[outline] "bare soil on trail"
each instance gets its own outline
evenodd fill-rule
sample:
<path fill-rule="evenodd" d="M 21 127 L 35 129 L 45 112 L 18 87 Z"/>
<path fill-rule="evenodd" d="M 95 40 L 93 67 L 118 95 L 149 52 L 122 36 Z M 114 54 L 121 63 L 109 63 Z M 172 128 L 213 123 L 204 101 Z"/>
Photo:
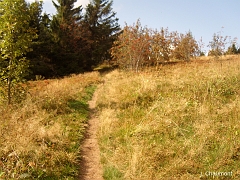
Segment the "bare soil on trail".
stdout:
<path fill-rule="evenodd" d="M 96 102 L 98 94 L 98 88 L 95 92 L 91 101 L 89 101 L 90 114 L 90 118 L 88 122 L 88 126 L 85 134 L 85 138 L 82 145 L 81 152 L 81 156 L 82 156 L 80 164 L 80 174 L 79 179 L 82 180 L 103 180 L 103 173 L 102 166 L 100 162 L 100 152 L 98 142 L 97 135 L 99 120 L 96 114 Z"/>

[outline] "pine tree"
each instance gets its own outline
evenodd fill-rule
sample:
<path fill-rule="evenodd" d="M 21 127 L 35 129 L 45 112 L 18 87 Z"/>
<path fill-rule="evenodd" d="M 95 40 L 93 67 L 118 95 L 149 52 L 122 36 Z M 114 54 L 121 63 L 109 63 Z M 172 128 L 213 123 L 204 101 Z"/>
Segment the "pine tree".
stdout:
<path fill-rule="evenodd" d="M 226 53 L 226 54 L 231 55 L 239 53 L 238 52 L 238 50 L 234 42 L 229 48 L 228 46 L 228 49 Z"/>
<path fill-rule="evenodd" d="M 78 0 L 57 0 L 57 2 L 53 1 L 53 4 L 57 10 L 57 14 L 53 16 L 53 19 L 51 25 L 52 33 L 55 44 L 55 51 L 54 49 L 55 54 L 53 58 L 55 61 L 56 68 L 58 69 L 58 74 L 62 75 L 66 74 L 73 73 L 79 70 L 82 65 L 80 55 L 81 57 L 81 42 L 82 36 L 80 28 L 80 25 L 82 17 L 82 6 L 74 8 L 74 3 Z"/>
<path fill-rule="evenodd" d="M 53 4 L 57 11 L 57 14 L 53 16 L 52 27 L 52 28 L 54 35 L 56 41 L 59 42 L 62 47 L 66 48 L 66 50 L 69 50 L 70 43 L 67 41 L 69 41 L 68 36 L 74 35 L 73 34 L 72 29 L 73 31 L 75 27 L 76 29 L 77 24 L 82 18 L 81 11 L 82 13 L 82 8 L 81 6 L 74 8 L 74 3 L 78 0 L 57 0 L 58 4 L 57 3 L 53 1 Z"/>
<path fill-rule="evenodd" d="M 91 0 L 90 4 L 86 7 L 86 12 L 84 20 L 85 26 L 88 30 L 90 34 L 89 40 L 92 42 L 91 47 L 88 52 L 89 60 L 88 58 L 87 66 L 90 70 L 90 68 L 105 60 L 109 60 L 111 56 L 109 50 L 110 50 L 120 31 L 120 27 L 118 23 L 118 18 L 115 18 L 116 14 L 112 9 L 113 1 L 105 0 Z"/>
<path fill-rule="evenodd" d="M 34 50 L 28 53 L 27 52 L 27 57 L 30 61 L 30 68 L 32 72 L 32 74 L 27 78 L 34 79 L 36 75 L 40 75 L 48 78 L 54 75 L 54 71 L 53 64 L 51 56 L 52 50 L 54 45 L 53 41 L 51 37 L 50 24 L 51 21 L 48 14 L 44 13 L 42 13 L 42 2 L 38 1 L 34 2 L 29 5 L 31 21 L 30 22 L 30 26 L 37 29 L 38 38 L 34 40 L 32 48 Z"/>
<path fill-rule="evenodd" d="M 0 64 L 1 74 L 0 73 L 1 82 L 7 90 L 7 94 L 8 104 L 11 104 L 12 88 L 14 84 L 22 81 L 26 75 L 29 66 L 28 62 L 24 56 L 27 52 L 31 51 L 31 47 L 32 41 L 36 36 L 36 30 L 33 28 L 31 28 L 29 23 L 30 21 L 29 8 L 24 0 L 16 0 L 12 1 L 6 0 L 0 0 L 0 44 L 1 60 Z"/>

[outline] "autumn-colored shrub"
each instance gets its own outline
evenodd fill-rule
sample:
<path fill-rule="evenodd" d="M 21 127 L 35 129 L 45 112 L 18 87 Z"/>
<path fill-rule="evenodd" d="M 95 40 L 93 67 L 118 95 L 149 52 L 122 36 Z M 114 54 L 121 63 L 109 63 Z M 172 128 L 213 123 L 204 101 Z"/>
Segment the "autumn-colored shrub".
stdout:
<path fill-rule="evenodd" d="M 111 50 L 111 54 L 113 58 L 114 62 L 115 60 L 119 66 L 125 69 L 128 69 L 138 71 L 144 64 L 148 64 L 150 59 L 149 60 L 150 48 L 150 37 L 149 30 L 145 27 L 146 28 L 141 27 L 140 21 L 136 21 L 138 22 L 132 26 L 130 26 L 126 25 L 124 28 L 123 33 L 119 35 L 118 40 L 114 42 L 114 45 Z"/>
<path fill-rule="evenodd" d="M 193 37 L 191 32 L 184 34 L 180 34 L 176 32 L 169 32 L 167 28 L 165 29 L 163 28 L 159 31 L 150 29 L 146 27 L 142 27 L 140 22 L 138 19 L 137 23 L 132 26 L 126 25 L 123 30 L 122 34 L 120 34 L 118 38 L 115 42 L 111 50 L 111 54 L 114 60 L 121 68 L 133 70 L 137 72 L 138 70 L 143 68 L 144 66 L 155 65 L 169 61 L 174 58 L 180 60 L 189 60 L 199 52 L 199 47 L 197 41 Z"/>

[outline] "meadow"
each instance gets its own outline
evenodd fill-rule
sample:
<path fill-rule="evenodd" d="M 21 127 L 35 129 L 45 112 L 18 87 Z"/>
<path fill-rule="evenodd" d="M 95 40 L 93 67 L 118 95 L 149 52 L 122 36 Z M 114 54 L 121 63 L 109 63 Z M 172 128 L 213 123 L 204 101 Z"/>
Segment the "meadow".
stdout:
<path fill-rule="evenodd" d="M 101 163 L 103 164 L 104 180 L 148 180 L 174 179 L 179 180 L 192 179 L 236 179 L 240 178 L 240 66 L 240 56 L 228 56 L 217 60 L 205 57 L 186 62 L 170 63 L 161 65 L 157 68 L 149 67 L 136 73 L 117 69 L 104 73 L 95 72 L 69 76 L 61 79 L 53 79 L 33 81 L 28 82 L 28 92 L 25 99 L 22 103 L 9 106 L 0 105 L 0 179 L 78 179 L 81 155 L 80 151 L 82 142 L 89 117 L 89 110 L 88 103 L 98 86 L 97 100 L 97 115 L 99 122 L 98 138 L 100 147 Z M 100 82 L 103 85 L 97 86 Z"/>
<path fill-rule="evenodd" d="M 99 140 L 101 152 L 101 159 L 104 169 L 104 179 L 108 180 L 117 179 L 153 180 L 168 179 L 184 180 L 189 179 L 240 179 L 240 105 L 240 61 L 239 56 L 229 56 L 217 60 L 204 58 L 182 63 L 163 65 L 156 72 L 155 68 L 149 68 L 138 73 L 115 70 L 105 76 L 105 83 L 100 90 L 99 97 L 97 102 L 99 110 L 100 125 L 99 134 Z"/>
<path fill-rule="evenodd" d="M 0 162 L 0 179 L 49 179 L 53 180 L 66 179 L 74 179 L 78 176 L 81 156 L 80 153 L 81 144 L 87 124 L 89 113 L 88 102 L 91 98 L 96 86 L 100 82 L 100 77 L 98 73 L 88 73 L 84 74 L 74 75 L 61 79 L 43 80 L 28 82 L 27 86 L 28 90 L 26 98 L 22 103 L 9 106 L 1 104 L 0 109 Z"/>

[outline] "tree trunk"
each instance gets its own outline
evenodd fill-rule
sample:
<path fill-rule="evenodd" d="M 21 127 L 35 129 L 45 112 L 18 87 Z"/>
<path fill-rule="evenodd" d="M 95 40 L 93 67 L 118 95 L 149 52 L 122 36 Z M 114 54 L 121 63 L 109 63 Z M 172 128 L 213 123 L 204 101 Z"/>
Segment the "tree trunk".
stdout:
<path fill-rule="evenodd" d="M 12 104 L 11 103 L 11 77 L 8 77 L 8 105 Z"/>
<path fill-rule="evenodd" d="M 8 99 L 8 105 L 12 104 L 11 103 L 11 91 L 12 77 L 11 78 L 12 74 L 12 56 L 11 59 L 9 61 L 9 69 L 8 80 L 7 85 Z"/>

